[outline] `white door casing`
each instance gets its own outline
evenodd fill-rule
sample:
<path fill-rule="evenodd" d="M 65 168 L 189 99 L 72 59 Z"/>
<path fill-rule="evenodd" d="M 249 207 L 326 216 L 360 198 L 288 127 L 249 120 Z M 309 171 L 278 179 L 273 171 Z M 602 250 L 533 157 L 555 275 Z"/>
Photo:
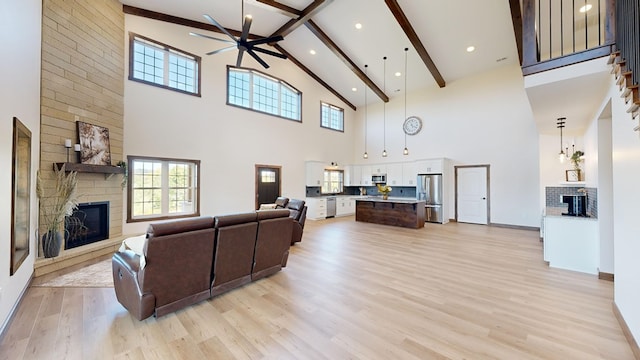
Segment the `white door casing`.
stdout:
<path fill-rule="evenodd" d="M 489 223 L 489 201 L 488 196 L 489 190 L 488 183 L 489 165 L 479 165 L 477 166 L 455 166 L 456 180 L 456 218 L 458 222 L 481 224 L 485 225 Z"/>

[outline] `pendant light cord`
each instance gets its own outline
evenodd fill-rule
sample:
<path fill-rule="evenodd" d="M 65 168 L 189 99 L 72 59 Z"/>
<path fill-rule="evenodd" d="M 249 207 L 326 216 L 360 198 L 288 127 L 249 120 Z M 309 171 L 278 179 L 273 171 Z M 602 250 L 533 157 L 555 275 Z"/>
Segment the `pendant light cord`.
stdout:
<path fill-rule="evenodd" d="M 386 156 L 386 103 L 383 99 L 383 157 Z M 386 64 L 387 56 L 383 57 L 383 90 L 385 94 L 386 92 Z"/>
<path fill-rule="evenodd" d="M 408 48 L 405 48 L 405 74 L 404 72 L 405 82 L 405 88 L 404 109 L 404 117 L 403 122 L 406 121 L 407 117 L 407 91 L 408 93 L 407 86 L 407 76 L 408 78 L 407 71 L 407 58 Z M 407 153 L 407 136 L 406 131 L 404 135 L 405 145 L 405 156 Z"/>

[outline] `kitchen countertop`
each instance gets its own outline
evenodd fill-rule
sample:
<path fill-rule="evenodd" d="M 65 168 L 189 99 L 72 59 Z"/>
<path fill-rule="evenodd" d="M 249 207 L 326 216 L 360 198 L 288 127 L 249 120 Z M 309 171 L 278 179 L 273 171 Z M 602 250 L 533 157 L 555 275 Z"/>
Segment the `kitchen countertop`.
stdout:
<path fill-rule="evenodd" d="M 403 203 L 410 204 L 425 203 L 425 201 L 423 200 L 418 200 L 414 198 L 393 197 L 389 197 L 387 200 L 383 200 L 381 196 L 362 196 L 355 199 L 358 201 L 380 202 L 395 203 Z"/>
<path fill-rule="evenodd" d="M 572 216 L 562 215 L 563 212 L 567 212 L 567 208 L 565 207 L 546 207 L 544 216 L 565 218 L 571 220 L 597 220 L 597 218 L 588 216 L 585 217 L 581 216 Z"/>

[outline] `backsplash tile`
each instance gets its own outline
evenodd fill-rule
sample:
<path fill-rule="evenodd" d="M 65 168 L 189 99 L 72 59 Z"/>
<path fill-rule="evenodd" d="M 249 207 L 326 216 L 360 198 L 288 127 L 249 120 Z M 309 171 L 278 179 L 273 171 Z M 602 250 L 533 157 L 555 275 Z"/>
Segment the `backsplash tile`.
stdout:
<path fill-rule="evenodd" d="M 562 186 L 558 187 L 545 187 L 545 203 L 546 207 L 562 207 L 566 208 L 568 204 L 562 203 L 561 195 L 582 195 L 578 190 L 581 189 L 586 189 L 585 195 L 587 196 L 587 214 L 591 217 L 596 218 L 598 217 L 597 194 L 597 188 L 585 187 L 577 187 Z"/>

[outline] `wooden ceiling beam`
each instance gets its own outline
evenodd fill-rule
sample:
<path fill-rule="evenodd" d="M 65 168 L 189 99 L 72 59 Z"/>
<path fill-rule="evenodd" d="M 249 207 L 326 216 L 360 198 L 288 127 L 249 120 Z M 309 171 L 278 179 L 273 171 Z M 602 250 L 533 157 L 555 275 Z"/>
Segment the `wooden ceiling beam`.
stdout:
<path fill-rule="evenodd" d="M 292 32 L 297 28 L 302 25 L 307 23 L 311 18 L 313 16 L 319 12 L 332 2 L 334 0 L 314 0 L 312 4 L 311 4 L 301 11 L 301 15 L 296 19 L 292 19 L 290 20 L 272 34 L 271 36 L 275 36 L 280 35 L 285 37 Z"/>
<path fill-rule="evenodd" d="M 418 36 L 411 24 L 398 3 L 397 0 L 385 0 L 385 2 L 415 49 L 432 75 L 437 84 L 442 88 L 446 86 L 446 83 Z"/>
<path fill-rule="evenodd" d="M 252 3 L 256 6 L 260 6 L 266 8 L 270 10 L 274 10 L 284 16 L 296 19 L 302 15 L 302 11 L 278 2 L 273 0 L 253 0 Z"/>
<path fill-rule="evenodd" d="M 326 33 L 320 29 L 318 25 L 311 20 L 308 20 L 304 25 L 326 46 L 352 71 L 381 99 L 385 102 L 389 102 L 389 97 L 369 78 L 364 73 L 330 38 Z"/>

